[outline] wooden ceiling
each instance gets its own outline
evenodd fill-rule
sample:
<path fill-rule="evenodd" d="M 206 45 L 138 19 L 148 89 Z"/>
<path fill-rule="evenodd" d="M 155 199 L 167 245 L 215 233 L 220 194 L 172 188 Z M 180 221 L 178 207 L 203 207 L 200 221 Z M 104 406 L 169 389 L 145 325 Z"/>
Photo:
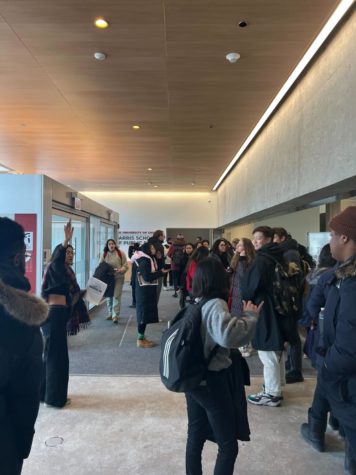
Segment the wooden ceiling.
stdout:
<path fill-rule="evenodd" d="M 0 163 L 22 173 L 43 173 L 78 190 L 106 191 L 149 190 L 155 186 L 161 191 L 207 191 L 211 189 L 277 92 L 339 2 L 335 0 L 18 0 L 0 1 L 0 84 L 1 96 L 0 119 Z M 96 17 L 105 17 L 111 24 L 107 30 L 99 30 L 93 26 Z M 242 58 L 235 64 L 228 63 L 224 57 L 231 51 L 238 51 Z M 108 54 L 106 61 L 96 61 L 93 55 L 97 50 Z M 242 20 L 249 22 L 245 29 L 237 25 Z M 141 130 L 132 130 L 134 124 L 140 124 Z"/>

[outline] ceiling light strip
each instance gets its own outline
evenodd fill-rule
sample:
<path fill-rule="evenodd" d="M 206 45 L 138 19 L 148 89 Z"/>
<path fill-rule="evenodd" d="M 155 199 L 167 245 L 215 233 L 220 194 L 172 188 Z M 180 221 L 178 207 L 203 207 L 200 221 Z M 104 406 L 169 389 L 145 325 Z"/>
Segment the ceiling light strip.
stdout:
<path fill-rule="evenodd" d="M 354 3 L 356 0 L 342 0 L 332 15 L 322 29 L 298 64 L 276 96 L 258 122 L 241 147 L 221 176 L 215 185 L 212 191 L 216 191 L 227 175 L 235 165 L 241 156 L 270 117 L 279 104 L 317 52 L 334 29 Z"/>

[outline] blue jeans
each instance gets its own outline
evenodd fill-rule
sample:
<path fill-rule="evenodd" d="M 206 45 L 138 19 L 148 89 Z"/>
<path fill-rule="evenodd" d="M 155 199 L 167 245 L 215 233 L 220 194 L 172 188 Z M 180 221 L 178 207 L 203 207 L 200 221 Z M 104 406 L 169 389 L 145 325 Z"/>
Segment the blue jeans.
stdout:
<path fill-rule="evenodd" d="M 227 382 L 226 369 L 218 372 L 209 371 L 206 385 L 186 394 L 188 421 L 188 436 L 186 448 L 186 475 L 202 475 L 202 464 L 201 457 L 204 444 L 206 440 L 212 440 L 218 444 L 218 453 L 214 471 L 214 475 L 232 475 L 234 470 L 234 466 L 238 451 L 238 445 L 236 435 L 236 427 L 234 423 L 235 416 L 234 409 L 233 398 Z"/>

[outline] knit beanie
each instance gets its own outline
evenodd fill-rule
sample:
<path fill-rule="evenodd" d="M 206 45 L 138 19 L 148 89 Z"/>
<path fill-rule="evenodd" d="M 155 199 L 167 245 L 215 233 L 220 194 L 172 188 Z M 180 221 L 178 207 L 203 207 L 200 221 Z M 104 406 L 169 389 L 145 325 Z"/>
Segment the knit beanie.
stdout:
<path fill-rule="evenodd" d="M 340 235 L 344 235 L 356 242 L 356 206 L 349 206 L 339 214 L 332 218 L 330 222 L 329 221 L 329 226 L 336 234 Z"/>

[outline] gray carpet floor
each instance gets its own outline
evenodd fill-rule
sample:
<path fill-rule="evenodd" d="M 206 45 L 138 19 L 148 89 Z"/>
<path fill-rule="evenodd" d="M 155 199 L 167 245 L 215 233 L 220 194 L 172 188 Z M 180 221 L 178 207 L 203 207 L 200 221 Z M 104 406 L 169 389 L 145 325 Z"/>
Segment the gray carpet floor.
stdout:
<path fill-rule="evenodd" d="M 78 335 L 69 337 L 68 341 L 70 361 L 70 374 L 109 375 L 136 375 L 143 376 L 158 375 L 160 346 L 150 349 L 140 349 L 136 347 L 136 338 L 137 334 L 135 309 L 129 308 L 131 301 L 131 287 L 125 283 L 123 294 L 120 320 L 118 326 L 106 320 L 107 312 L 105 304 L 97 308 L 91 313 L 92 322 L 87 330 L 81 331 Z M 146 332 L 146 337 L 159 343 L 162 333 L 167 326 L 167 322 L 173 318 L 179 310 L 178 299 L 172 297 L 173 292 L 162 290 L 159 305 L 160 323 L 148 325 Z M 262 375 L 262 366 L 256 354 L 247 359 L 252 375 Z M 315 373 L 308 360 L 303 360 L 304 370 L 304 376 L 311 376 Z"/>

